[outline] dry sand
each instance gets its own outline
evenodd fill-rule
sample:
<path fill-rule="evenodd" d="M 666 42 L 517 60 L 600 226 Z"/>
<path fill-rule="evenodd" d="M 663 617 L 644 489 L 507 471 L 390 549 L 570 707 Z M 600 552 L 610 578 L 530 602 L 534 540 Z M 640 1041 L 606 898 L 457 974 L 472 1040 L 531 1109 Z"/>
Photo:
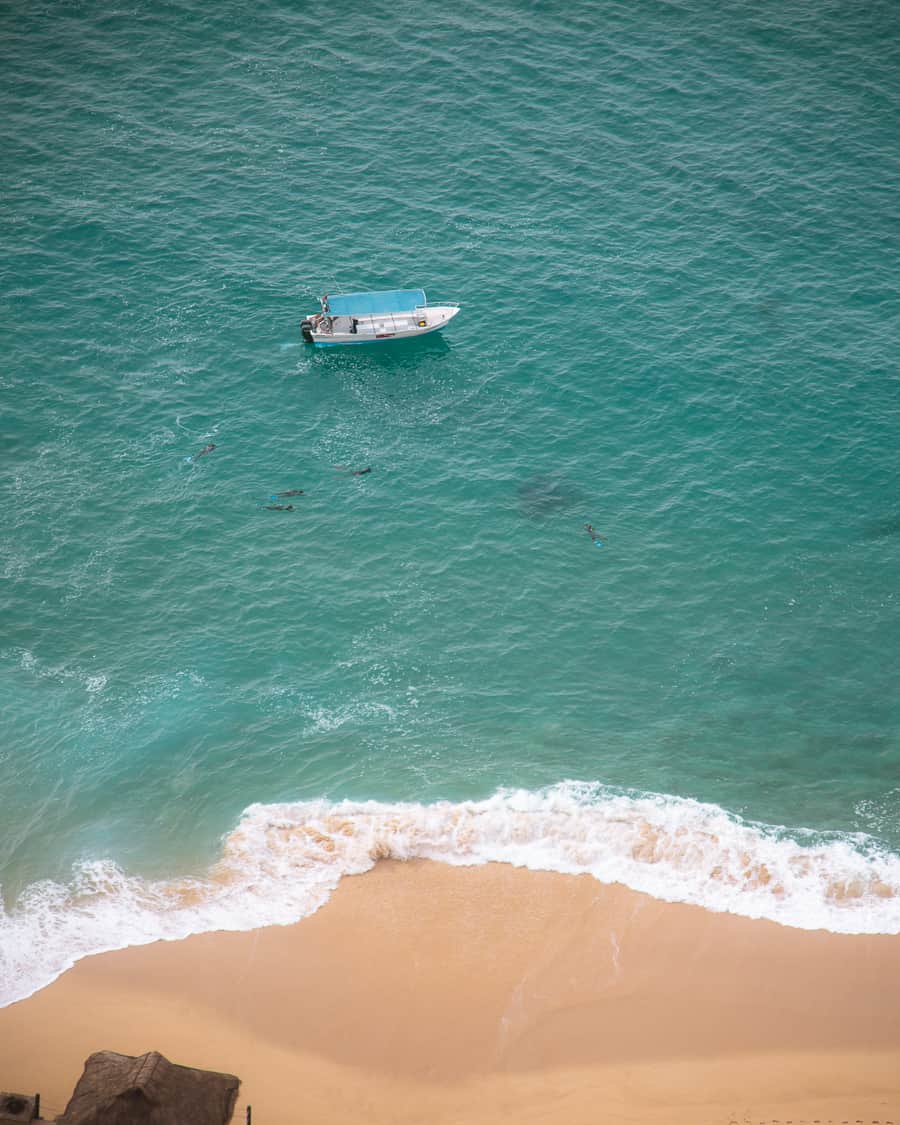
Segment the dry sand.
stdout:
<path fill-rule="evenodd" d="M 448 1125 L 651 1123 L 686 1125 L 858 1122 L 900 1125 L 900 938 L 806 932 L 654 900 L 592 879 L 531 872 L 500 865 L 461 869 L 427 862 L 381 862 L 370 874 L 346 879 L 322 911 L 294 926 L 205 935 L 87 958 L 36 996 L 0 1011 L 0 1089 L 41 1092 L 45 1116 L 62 1111 L 89 1052 L 106 1048 L 134 1055 L 155 1048 L 177 1062 L 236 1073 L 243 1083 L 234 1122 L 243 1124 L 245 1104 L 252 1103 L 254 1125 L 373 1123 Z"/>

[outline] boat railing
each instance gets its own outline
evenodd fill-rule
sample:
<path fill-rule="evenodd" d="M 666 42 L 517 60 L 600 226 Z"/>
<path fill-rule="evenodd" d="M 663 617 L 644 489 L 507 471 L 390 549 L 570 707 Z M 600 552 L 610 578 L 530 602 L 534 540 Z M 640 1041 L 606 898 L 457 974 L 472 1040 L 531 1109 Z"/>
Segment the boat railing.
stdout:
<path fill-rule="evenodd" d="M 373 323 L 377 322 L 381 324 L 390 324 L 392 328 L 403 327 L 407 327 L 416 320 L 416 314 L 415 310 L 411 310 L 401 313 L 396 313 L 374 314 L 371 318 Z"/>

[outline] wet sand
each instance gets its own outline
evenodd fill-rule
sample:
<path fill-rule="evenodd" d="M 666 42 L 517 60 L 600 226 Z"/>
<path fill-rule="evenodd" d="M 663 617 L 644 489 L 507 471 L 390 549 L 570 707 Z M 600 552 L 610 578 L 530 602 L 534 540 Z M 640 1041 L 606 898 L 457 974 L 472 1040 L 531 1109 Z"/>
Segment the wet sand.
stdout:
<path fill-rule="evenodd" d="M 254 1125 L 291 1122 L 457 1125 L 527 1123 L 668 1123 L 672 1125 L 857 1122 L 900 1125 L 900 936 L 849 936 L 803 931 L 658 901 L 590 878 L 531 872 L 502 865 L 458 869 L 435 863 L 387 861 L 361 877 L 346 878 L 325 908 L 297 925 L 242 933 L 219 933 L 104 954 L 84 960 L 42 992 L 0 1012 L 0 1089 L 41 1092 L 44 1116 L 62 1111 L 89 1052 L 105 1048 L 135 1055 L 156 1048 L 176 1062 L 235 1073 L 243 1079 L 235 1123 L 252 1102 Z"/>

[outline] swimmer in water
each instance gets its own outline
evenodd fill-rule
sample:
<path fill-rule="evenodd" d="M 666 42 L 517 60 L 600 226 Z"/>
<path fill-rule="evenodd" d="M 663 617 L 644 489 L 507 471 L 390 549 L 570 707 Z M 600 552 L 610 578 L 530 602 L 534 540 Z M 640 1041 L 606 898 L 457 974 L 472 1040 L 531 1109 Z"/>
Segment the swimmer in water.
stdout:
<path fill-rule="evenodd" d="M 351 475 L 364 475 L 372 472 L 371 466 L 358 470 L 351 470 L 348 466 L 340 465 L 333 466 L 335 470 L 345 472 Z"/>
<path fill-rule="evenodd" d="M 591 538 L 592 542 L 596 542 L 601 539 L 600 533 L 597 533 L 591 524 L 587 523 L 588 524 L 583 525 L 585 530 L 587 531 Z"/>
<path fill-rule="evenodd" d="M 304 495 L 304 490 L 292 489 L 273 495 L 271 499 L 282 499 L 302 495 Z"/>
<path fill-rule="evenodd" d="M 201 450 L 195 454 L 189 459 L 195 460 L 211 452 L 216 448 L 216 444 L 208 444 Z"/>
<path fill-rule="evenodd" d="M 265 510 L 276 511 L 293 511 L 295 507 L 291 504 L 287 505 L 271 505 L 265 506 Z"/>

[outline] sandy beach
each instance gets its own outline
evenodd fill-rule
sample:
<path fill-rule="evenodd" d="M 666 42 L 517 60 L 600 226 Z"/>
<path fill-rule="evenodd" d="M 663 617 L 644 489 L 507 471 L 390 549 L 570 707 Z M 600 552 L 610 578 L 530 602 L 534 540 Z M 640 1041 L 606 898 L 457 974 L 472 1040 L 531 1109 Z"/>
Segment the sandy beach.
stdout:
<path fill-rule="evenodd" d="M 235 1122 L 252 1103 L 254 1123 L 485 1123 L 672 1123 L 676 1125 L 859 1122 L 900 1125 L 900 938 L 809 932 L 659 901 L 592 879 L 534 872 L 500 865 L 460 869 L 428 862 L 385 862 L 366 875 L 345 879 L 323 910 L 296 925 L 241 933 L 217 933 L 90 957 L 33 997 L 0 1011 L 0 1089 L 41 1093 L 44 1116 L 62 1111 L 89 1052 L 104 1048 L 134 1055 L 155 1048 L 176 1062 L 235 1073 L 243 1080 Z"/>

